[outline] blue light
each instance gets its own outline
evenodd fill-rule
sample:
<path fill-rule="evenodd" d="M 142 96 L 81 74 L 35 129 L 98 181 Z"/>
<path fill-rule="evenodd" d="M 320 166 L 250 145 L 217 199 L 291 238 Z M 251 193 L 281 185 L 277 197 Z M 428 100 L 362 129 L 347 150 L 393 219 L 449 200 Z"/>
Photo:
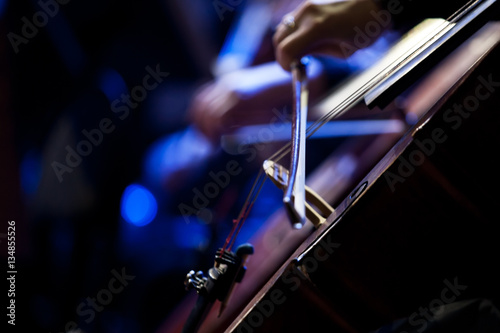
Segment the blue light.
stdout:
<path fill-rule="evenodd" d="M 187 224 L 183 219 L 173 222 L 172 222 L 174 230 L 173 231 L 175 243 L 179 248 L 188 248 L 201 249 L 205 248 L 208 244 L 210 239 L 211 233 L 210 228 L 208 225 L 195 222 Z"/>
<path fill-rule="evenodd" d="M 123 78 L 117 71 L 112 68 L 104 68 L 101 72 L 98 78 L 98 85 L 101 91 L 105 94 L 107 98 L 110 103 L 119 98 L 120 98 L 120 94 L 126 92 L 128 89 L 125 82 Z"/>
<path fill-rule="evenodd" d="M 20 165 L 21 187 L 26 195 L 33 195 L 36 191 L 40 180 L 42 171 L 41 160 L 40 154 L 34 150 L 30 150 L 24 155 Z"/>
<path fill-rule="evenodd" d="M 124 191 L 121 201 L 121 215 L 127 222 L 137 226 L 144 226 L 148 224 L 156 217 L 157 211 L 157 202 L 155 198 L 149 190 L 143 186 L 136 184 L 131 184 Z"/>
<path fill-rule="evenodd" d="M 5 0 L 0 0 L 0 18 L 3 17 L 5 10 L 6 4 L 7 6 L 7 1 Z"/>

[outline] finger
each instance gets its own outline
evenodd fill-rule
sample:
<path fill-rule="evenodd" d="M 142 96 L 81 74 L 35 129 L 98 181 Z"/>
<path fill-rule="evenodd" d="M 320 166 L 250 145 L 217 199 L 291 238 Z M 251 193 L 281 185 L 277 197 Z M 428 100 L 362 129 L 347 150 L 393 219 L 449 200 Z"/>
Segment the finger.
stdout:
<path fill-rule="evenodd" d="M 210 104 L 213 99 L 213 95 L 217 96 L 217 84 L 212 82 L 201 87 L 195 95 L 189 107 L 187 112 L 188 120 L 194 123 L 196 126 L 201 128 L 206 123 L 210 113 Z"/>
<path fill-rule="evenodd" d="M 319 13 L 318 5 L 306 1 L 294 11 L 284 16 L 273 37 L 273 43 L 275 50 L 276 59 L 283 69 L 289 71 L 291 62 L 297 61 L 311 49 L 311 44 L 324 38 L 318 34 L 322 32 L 317 22 L 317 18 Z M 291 16 L 293 19 L 293 25 L 286 24 Z"/>
<path fill-rule="evenodd" d="M 289 18 L 294 17 L 290 14 L 286 15 L 288 16 L 284 16 L 284 20 L 282 20 L 280 24 L 276 27 L 276 30 L 273 36 L 273 45 L 275 48 L 287 37 L 294 32 L 295 27 L 298 25 L 297 19 L 295 17 L 294 19 L 294 23 L 293 27 L 284 23 L 285 21 L 286 23 L 285 18 Z"/>
<path fill-rule="evenodd" d="M 311 44 L 315 39 L 311 36 L 315 33 L 306 27 L 300 27 L 299 29 L 291 34 L 285 38 L 276 46 L 275 50 L 276 60 L 284 70 L 290 71 L 291 64 L 306 55 L 309 54 L 312 46 Z"/>
<path fill-rule="evenodd" d="M 203 98 L 197 100 L 193 122 L 200 131 L 211 140 L 215 142 L 224 130 L 225 125 L 224 121 L 230 112 L 232 107 L 235 103 L 234 93 L 228 91 L 222 86 L 218 85 L 214 85 L 204 94 Z"/>
<path fill-rule="evenodd" d="M 290 35 L 293 34 L 302 23 L 302 18 L 308 15 L 308 11 L 310 11 L 311 5 L 308 1 L 304 1 L 294 10 L 284 15 L 281 21 L 276 28 L 275 32 L 273 36 L 273 44 L 275 48 L 279 45 L 278 44 Z"/>

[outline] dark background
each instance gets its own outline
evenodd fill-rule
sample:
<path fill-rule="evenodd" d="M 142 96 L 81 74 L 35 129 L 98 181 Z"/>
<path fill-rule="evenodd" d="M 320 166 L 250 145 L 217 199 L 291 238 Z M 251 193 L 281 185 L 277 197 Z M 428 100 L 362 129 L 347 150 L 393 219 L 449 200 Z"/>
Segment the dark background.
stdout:
<path fill-rule="evenodd" d="M 1 234 L 7 234 L 7 221 L 16 222 L 16 327 L 10 326 L 8 331 L 67 332 L 74 324 L 85 332 L 153 332 L 185 295 L 183 280 L 188 270 L 211 261 L 204 254 L 216 241 L 213 228 L 196 219 L 189 224 L 168 205 L 168 200 L 157 196 L 153 222 L 143 226 L 128 223 L 123 212 L 127 203 L 132 211 L 143 204 L 144 197 L 124 203 L 124 190 L 134 188 L 149 196 L 152 192 L 141 182 L 153 168 L 144 167 L 145 153 L 157 140 L 186 126 L 185 109 L 195 88 L 210 77 L 209 67 L 239 7 L 219 17 L 211 1 L 128 0 L 122 1 L 71 0 L 66 2 L 17 0 L 0 2 L 0 67 L 0 160 L 0 196 Z M 111 103 L 142 83 L 149 67 L 169 75 L 122 119 L 112 112 Z M 98 129 L 101 119 L 110 119 L 113 127 L 91 151 L 58 179 L 54 167 L 55 161 L 67 166 L 68 145 L 74 149 L 85 137 L 82 131 Z M 1 257 L 7 259 L 7 240 L 2 236 Z M 117 274 L 127 276 L 124 282 L 116 278 Z M 2 307 L 6 306 L 9 298 L 3 297 Z M 34 32 L 27 22 L 33 24 L 37 19 Z"/>

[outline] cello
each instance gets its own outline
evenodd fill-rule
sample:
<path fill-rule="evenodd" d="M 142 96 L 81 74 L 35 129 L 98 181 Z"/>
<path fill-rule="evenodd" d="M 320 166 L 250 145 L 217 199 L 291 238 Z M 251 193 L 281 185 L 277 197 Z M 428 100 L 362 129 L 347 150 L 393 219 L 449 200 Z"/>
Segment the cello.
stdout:
<path fill-rule="evenodd" d="M 419 48 L 423 53 L 407 55 L 393 68 L 352 101 L 354 105 L 362 99 L 371 105 L 385 105 L 397 96 L 405 96 L 403 110 L 407 116 L 416 115 L 418 119 L 402 136 L 392 133 L 379 136 L 369 144 L 350 143 L 334 154 L 307 179 L 308 186 L 334 208 L 316 227 L 308 220 L 300 230 L 291 229 L 285 209 L 278 212 L 268 221 L 266 231 L 254 237 L 255 254 L 247 264 L 247 271 L 241 281 L 235 285 L 228 306 L 222 315 L 214 307 L 205 317 L 198 332 L 268 332 L 272 331 L 301 332 L 327 327 L 332 331 L 347 332 L 368 332 L 399 319 L 403 326 L 420 332 L 434 324 L 443 307 L 454 305 L 456 301 L 481 299 L 497 305 L 500 297 L 496 284 L 499 277 L 493 261 L 499 246 L 495 244 L 494 224 L 498 182 L 492 152 L 499 140 L 494 134 L 500 118 L 493 108 L 498 104 L 498 71 L 495 64 L 499 51 L 500 32 L 498 24 L 488 23 L 496 14 L 496 1 L 473 1 L 441 30 L 443 35 L 433 35 Z M 188 299 L 186 307 L 173 315 L 178 321 L 167 321 L 160 332 L 175 332 L 187 317 L 186 309 L 192 308 L 194 299 Z M 423 68 L 429 73 L 416 84 L 405 90 Z M 361 166 L 352 162 L 356 157 L 361 161 L 373 161 Z M 329 185 L 325 186 L 325 175 L 329 176 Z M 463 44 L 464 34 L 469 39 Z M 368 167 L 368 173 L 361 176 Z"/>

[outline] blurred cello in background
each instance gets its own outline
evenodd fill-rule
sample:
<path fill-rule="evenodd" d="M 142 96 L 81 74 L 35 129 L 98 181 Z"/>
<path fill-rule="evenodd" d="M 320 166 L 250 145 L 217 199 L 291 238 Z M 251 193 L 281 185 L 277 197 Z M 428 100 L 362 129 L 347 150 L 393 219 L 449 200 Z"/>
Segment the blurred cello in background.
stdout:
<path fill-rule="evenodd" d="M 387 133 L 354 137 L 331 154 L 307 179 L 307 186 L 334 208 L 316 227 L 309 221 L 299 230 L 293 230 L 284 208 L 273 215 L 250 241 L 256 250 L 246 265 L 247 271 L 242 281 L 235 285 L 227 307 L 219 317 L 217 306 L 212 308 L 199 328 L 198 332 L 304 332 L 324 328 L 340 332 L 370 332 L 386 325 L 385 330 L 423 331 L 438 326 L 447 331 L 456 331 L 460 328 L 476 329 L 484 320 L 489 328 L 498 327 L 499 275 L 495 266 L 495 255 L 500 249 L 494 232 L 497 219 L 495 205 L 499 198 L 494 152 L 500 140 L 496 131 L 500 120 L 496 107 L 499 103 L 500 74 L 495 63 L 499 56 L 500 25 L 495 22 L 499 13 L 495 1 L 475 1 L 450 21 L 438 23 L 440 35 L 434 33 L 418 48 L 422 53 L 404 57 L 403 64 L 365 91 L 360 98 L 353 101 L 354 108 L 364 101 L 373 108 L 383 107 L 396 110 L 388 114 L 398 120 L 412 120 L 407 127 Z M 158 332 L 180 332 L 195 302 L 195 297 L 189 297 L 165 322 Z M 343 90 L 351 91 L 350 85 L 358 82 L 356 78 L 335 89 L 335 96 L 343 95 Z M 332 99 L 323 100 L 332 107 Z"/>

